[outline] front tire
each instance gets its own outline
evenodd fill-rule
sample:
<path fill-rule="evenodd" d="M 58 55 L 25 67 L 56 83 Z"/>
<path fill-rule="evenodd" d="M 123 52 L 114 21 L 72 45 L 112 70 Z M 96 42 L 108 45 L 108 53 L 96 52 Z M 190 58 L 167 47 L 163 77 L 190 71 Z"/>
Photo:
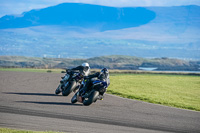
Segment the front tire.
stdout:
<path fill-rule="evenodd" d="M 71 103 L 73 103 L 73 104 L 77 102 L 77 92 L 71 99 Z"/>
<path fill-rule="evenodd" d="M 55 91 L 56 96 L 57 95 L 61 92 L 61 87 L 60 89 L 61 85 L 59 85 Z"/>
<path fill-rule="evenodd" d="M 96 91 L 92 92 L 92 93 L 88 98 L 88 99 L 83 101 L 83 105 L 88 106 L 92 104 L 92 103 L 96 101 L 99 95 L 99 92 L 97 91 Z"/>
<path fill-rule="evenodd" d="M 62 95 L 64 96 L 68 96 L 76 87 L 76 83 L 77 82 L 74 81 L 70 82 L 67 88 L 62 91 Z"/>

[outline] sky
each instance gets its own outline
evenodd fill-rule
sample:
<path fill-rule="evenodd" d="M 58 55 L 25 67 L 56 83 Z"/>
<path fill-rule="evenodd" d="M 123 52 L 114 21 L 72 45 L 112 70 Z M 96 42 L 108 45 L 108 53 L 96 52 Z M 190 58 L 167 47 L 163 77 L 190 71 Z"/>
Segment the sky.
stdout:
<path fill-rule="evenodd" d="M 29 11 L 33 9 L 39 9 L 51 6 L 57 5 L 61 3 L 83 3 L 101 5 L 107 6 L 122 7 L 138 7 L 159 6 L 173 6 L 192 5 L 196 5 L 200 6 L 200 0 L 0 0 L 0 17 L 7 15 L 14 15 L 21 14 L 24 12 Z"/>

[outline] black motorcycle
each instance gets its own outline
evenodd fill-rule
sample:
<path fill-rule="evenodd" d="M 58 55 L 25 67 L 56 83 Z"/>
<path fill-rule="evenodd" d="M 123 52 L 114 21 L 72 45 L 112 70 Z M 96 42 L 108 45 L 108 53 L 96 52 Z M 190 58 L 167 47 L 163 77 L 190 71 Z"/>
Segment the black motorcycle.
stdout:
<path fill-rule="evenodd" d="M 59 81 L 61 82 L 60 83 L 58 87 L 55 91 L 55 94 L 59 94 L 61 91 L 63 96 L 68 96 L 72 91 L 76 92 L 76 90 L 78 90 L 80 86 L 84 76 L 78 71 L 74 70 L 66 70 L 66 72 L 62 71 L 62 73 L 66 73 L 64 77 L 60 77 L 63 79 Z"/>
<path fill-rule="evenodd" d="M 103 81 L 96 80 L 92 82 L 92 86 L 90 88 L 86 89 L 84 87 L 80 88 L 78 92 L 76 93 L 75 94 L 72 98 L 71 101 L 71 103 L 74 103 L 79 102 L 84 104 L 82 105 L 88 106 L 92 104 L 92 103 L 102 99 L 102 95 L 100 95 L 102 92 L 103 91 L 107 88 L 107 83 Z"/>

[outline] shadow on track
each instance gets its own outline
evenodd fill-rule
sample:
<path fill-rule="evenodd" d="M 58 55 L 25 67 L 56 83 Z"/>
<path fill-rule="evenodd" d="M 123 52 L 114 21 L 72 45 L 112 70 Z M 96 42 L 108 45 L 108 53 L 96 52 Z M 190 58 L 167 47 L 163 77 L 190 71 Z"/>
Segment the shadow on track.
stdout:
<path fill-rule="evenodd" d="M 10 94 L 23 95 L 30 95 L 43 96 L 62 96 L 60 95 L 53 94 L 47 93 L 23 93 L 9 92 L 2 92 L 5 94 Z"/>
<path fill-rule="evenodd" d="M 30 103 L 38 104 L 51 105 L 64 105 L 77 106 L 84 106 L 81 104 L 76 104 L 68 103 L 54 102 L 43 102 L 29 101 L 15 101 L 17 102 Z"/>

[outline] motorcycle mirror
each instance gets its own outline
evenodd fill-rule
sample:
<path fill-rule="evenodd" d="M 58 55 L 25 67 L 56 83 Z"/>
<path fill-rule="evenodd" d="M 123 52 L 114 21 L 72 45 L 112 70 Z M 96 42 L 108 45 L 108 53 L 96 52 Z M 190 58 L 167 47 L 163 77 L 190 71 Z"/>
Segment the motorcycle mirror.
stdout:
<path fill-rule="evenodd" d="M 61 73 L 67 73 L 65 71 L 61 71 Z"/>

